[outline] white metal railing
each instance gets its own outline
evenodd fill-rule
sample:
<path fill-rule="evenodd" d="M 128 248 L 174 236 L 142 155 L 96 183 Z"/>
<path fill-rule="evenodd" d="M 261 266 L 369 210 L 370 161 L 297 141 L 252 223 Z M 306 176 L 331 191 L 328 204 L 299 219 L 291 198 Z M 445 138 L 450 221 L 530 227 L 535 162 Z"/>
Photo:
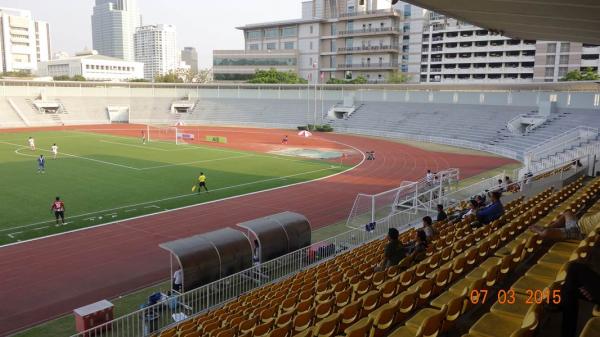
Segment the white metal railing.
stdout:
<path fill-rule="evenodd" d="M 516 134 L 518 133 L 516 128 L 515 127 L 516 122 L 520 120 L 524 115 L 519 115 L 517 116 L 516 116 L 507 122 L 507 127 L 510 132 L 514 134 Z"/>
<path fill-rule="evenodd" d="M 562 152 L 541 160 L 537 162 L 532 163 L 530 167 L 528 168 L 528 172 L 535 173 L 543 172 L 551 168 L 570 163 L 577 160 L 579 158 L 596 155 L 600 155 L 600 141 L 595 141 L 587 144 L 582 145 L 573 149 Z"/>
<path fill-rule="evenodd" d="M 390 227 L 398 228 L 401 232 L 408 230 L 421 215 L 410 209 L 387 214 L 377 219 L 374 229 L 368 231 L 361 228 L 354 229 L 311 245 L 268 262 L 264 263 L 185 293 L 163 299 L 158 303 L 123 316 L 95 328 L 71 336 L 74 337 L 98 337 L 147 336 L 151 334 L 174 324 L 173 315 L 179 315 L 184 312 L 188 318 L 224 304 L 244 293 L 265 285 L 284 279 L 300 271 L 317 265 L 351 249 L 383 237 Z M 496 187 L 493 182 L 500 178 L 496 176 L 455 191 L 446 195 L 444 199 L 449 200 L 454 196 L 465 195 L 465 199 Z M 525 184 L 533 178 L 529 177 L 514 183 Z M 588 166 L 593 164 L 588 155 L 584 164 Z M 551 170 L 540 172 L 539 177 Z"/>
<path fill-rule="evenodd" d="M 449 145 L 466 148 L 487 152 L 513 159 L 518 160 L 520 157 L 516 151 L 503 148 L 496 146 L 460 139 L 432 136 L 428 136 L 404 133 L 402 132 L 392 132 L 375 130 L 351 128 L 335 127 L 335 131 L 339 132 L 380 137 L 402 139 L 427 142 Z"/>
<path fill-rule="evenodd" d="M 345 225 L 351 228 L 360 228 L 370 222 L 376 222 L 376 220 L 389 215 L 409 209 L 415 212 L 422 211 L 428 212 L 433 210 L 437 204 L 437 197 L 450 187 L 454 183 L 458 182 L 459 176 L 459 170 L 455 168 L 445 170 L 434 173 L 431 180 L 424 176 L 416 181 L 405 181 L 398 187 L 375 194 L 370 195 L 359 193 L 355 199 L 347 220 Z"/>
<path fill-rule="evenodd" d="M 505 174 L 503 173 L 497 175 L 483 180 L 473 184 L 445 194 L 439 199 L 439 203 L 444 205 L 444 207 L 452 207 L 457 205 L 461 201 L 472 197 L 483 192 L 495 190 L 502 186 L 497 182 L 504 179 Z M 518 178 L 514 178 L 515 180 Z"/>
<path fill-rule="evenodd" d="M 372 230 L 354 229 L 269 261 L 203 286 L 175 296 L 167 297 L 155 304 L 122 316 L 100 326 L 72 335 L 72 337 L 101 337 L 146 336 L 174 324 L 174 316 L 183 314 L 187 317 L 199 314 L 236 298 L 242 294 L 262 286 L 275 282 L 334 257 L 339 254 L 379 238 L 386 234 L 390 226 L 399 227 L 405 226 L 416 219 L 416 215 L 410 211 L 398 213 L 381 218 Z"/>
<path fill-rule="evenodd" d="M 595 138 L 598 137 L 598 129 L 584 126 L 579 126 L 551 138 L 540 144 L 534 146 L 526 150 L 524 156 L 526 162 L 526 166 L 530 166 L 534 162 L 548 157 L 565 150 L 573 146 L 576 146 Z"/>

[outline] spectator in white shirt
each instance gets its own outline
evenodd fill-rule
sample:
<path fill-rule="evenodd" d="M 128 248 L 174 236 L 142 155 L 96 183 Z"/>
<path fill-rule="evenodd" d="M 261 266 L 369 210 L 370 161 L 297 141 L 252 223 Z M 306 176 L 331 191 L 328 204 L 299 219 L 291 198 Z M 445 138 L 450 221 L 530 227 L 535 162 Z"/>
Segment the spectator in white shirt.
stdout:
<path fill-rule="evenodd" d="M 182 289 L 183 275 L 181 268 L 180 268 L 176 270 L 173 275 L 173 290 L 178 291 L 176 292 L 181 292 Z"/>

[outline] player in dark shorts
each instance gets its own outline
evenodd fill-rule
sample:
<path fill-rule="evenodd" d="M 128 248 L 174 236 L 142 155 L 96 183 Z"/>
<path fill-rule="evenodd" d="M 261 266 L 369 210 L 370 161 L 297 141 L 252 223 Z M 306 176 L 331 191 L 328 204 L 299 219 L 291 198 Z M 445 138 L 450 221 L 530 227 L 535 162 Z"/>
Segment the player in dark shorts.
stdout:
<path fill-rule="evenodd" d="M 206 177 L 203 172 L 201 172 L 199 177 L 198 178 L 198 192 L 199 194 L 202 190 L 202 188 L 204 188 L 208 194 L 208 189 L 206 185 Z"/>
<path fill-rule="evenodd" d="M 56 225 L 60 224 L 59 223 L 59 217 L 63 225 L 65 224 L 64 215 L 65 209 L 64 202 L 59 199 L 61 198 L 57 196 L 52 204 L 51 208 L 51 212 L 55 212 L 54 213 L 56 220 Z"/>

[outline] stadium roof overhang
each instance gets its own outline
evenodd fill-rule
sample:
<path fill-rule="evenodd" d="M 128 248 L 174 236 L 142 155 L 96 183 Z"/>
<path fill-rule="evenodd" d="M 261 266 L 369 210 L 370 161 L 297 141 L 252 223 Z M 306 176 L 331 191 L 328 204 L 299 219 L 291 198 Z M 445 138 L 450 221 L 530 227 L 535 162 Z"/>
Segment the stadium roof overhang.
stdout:
<path fill-rule="evenodd" d="M 600 0 L 595 0 L 404 0 L 410 3 L 499 33 L 503 35 L 519 39 L 581 42 L 600 45 Z"/>

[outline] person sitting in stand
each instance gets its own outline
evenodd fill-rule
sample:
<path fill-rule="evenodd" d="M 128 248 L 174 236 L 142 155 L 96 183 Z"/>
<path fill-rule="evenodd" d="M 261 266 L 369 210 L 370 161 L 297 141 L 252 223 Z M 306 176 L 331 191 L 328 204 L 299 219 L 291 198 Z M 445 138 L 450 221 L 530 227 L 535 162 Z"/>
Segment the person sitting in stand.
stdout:
<path fill-rule="evenodd" d="M 437 231 L 433 228 L 432 224 L 433 224 L 432 218 L 430 216 L 426 216 L 422 218 L 422 220 L 423 228 L 422 228 L 426 235 L 427 241 L 429 241 L 429 242 L 437 235 Z"/>
<path fill-rule="evenodd" d="M 486 200 L 485 196 L 479 195 L 478 194 L 475 198 L 475 202 L 476 201 L 478 205 L 478 209 L 486 206 Z"/>
<path fill-rule="evenodd" d="M 486 225 L 499 218 L 504 214 L 504 208 L 500 200 L 501 196 L 501 192 L 497 191 L 489 192 L 489 195 L 491 200 L 491 204 L 477 211 L 476 214 L 479 225 Z"/>
<path fill-rule="evenodd" d="M 514 193 L 519 191 L 519 186 L 511 180 L 509 176 L 506 176 L 504 180 L 505 190 L 508 192 L 512 192 Z"/>
<path fill-rule="evenodd" d="M 470 216 L 475 216 L 480 207 L 479 203 L 476 200 L 472 199 L 470 201 L 469 199 L 468 209 L 466 213 L 462 214 L 462 219 L 464 219 Z"/>
<path fill-rule="evenodd" d="M 445 211 L 444 210 L 443 205 L 439 204 L 437 206 L 437 210 L 438 212 L 436 218 L 436 220 L 437 222 L 446 220 L 448 217 Z"/>
<path fill-rule="evenodd" d="M 600 212 L 583 215 L 579 221 L 575 214 L 568 209 L 547 227 L 542 227 L 538 225 L 533 225 L 529 227 L 530 230 L 540 235 L 543 239 L 554 240 L 581 240 L 585 238 L 586 234 L 594 228 L 596 224 L 600 222 Z"/>
<path fill-rule="evenodd" d="M 409 255 L 412 259 L 412 261 L 422 261 L 426 257 L 426 253 L 428 245 L 427 237 L 423 229 L 419 229 L 416 233 L 417 233 L 416 239 L 412 246 L 410 247 L 409 251 Z"/>
<path fill-rule="evenodd" d="M 498 179 L 497 185 L 499 186 L 494 190 L 501 192 L 504 192 L 505 190 L 505 185 L 502 179 Z"/>
<path fill-rule="evenodd" d="M 398 264 L 405 256 L 405 251 L 403 246 L 399 240 L 399 231 L 395 228 L 389 228 L 387 238 L 388 242 L 384 250 L 384 258 L 380 265 L 378 266 L 377 270 L 384 270 L 389 267 Z"/>

